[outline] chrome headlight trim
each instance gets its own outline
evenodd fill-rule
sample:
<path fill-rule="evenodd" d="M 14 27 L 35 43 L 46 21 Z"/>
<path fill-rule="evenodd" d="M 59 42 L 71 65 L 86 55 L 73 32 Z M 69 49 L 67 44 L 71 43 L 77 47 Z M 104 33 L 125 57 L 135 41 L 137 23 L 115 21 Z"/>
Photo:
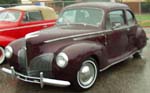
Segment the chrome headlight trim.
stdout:
<path fill-rule="evenodd" d="M 13 48 L 10 46 L 6 46 L 5 50 L 5 54 L 6 58 L 11 58 L 13 54 Z"/>
<path fill-rule="evenodd" d="M 57 66 L 61 68 L 65 68 L 68 64 L 69 59 L 68 58 L 67 54 L 63 52 L 62 52 L 58 54 L 56 58 L 56 62 Z"/>

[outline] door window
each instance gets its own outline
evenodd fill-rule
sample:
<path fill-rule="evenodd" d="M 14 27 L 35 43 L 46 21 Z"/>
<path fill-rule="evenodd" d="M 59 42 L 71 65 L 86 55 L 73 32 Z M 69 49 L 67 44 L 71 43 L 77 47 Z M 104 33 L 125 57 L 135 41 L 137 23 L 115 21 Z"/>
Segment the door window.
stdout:
<path fill-rule="evenodd" d="M 32 11 L 30 12 L 26 12 L 23 20 L 25 22 L 31 22 L 43 20 L 43 19 L 42 15 L 40 11 Z"/>
<path fill-rule="evenodd" d="M 111 11 L 108 15 L 108 21 L 106 23 L 106 28 L 109 29 L 114 28 L 112 27 L 118 28 L 125 25 L 124 12 L 121 10 L 117 10 L 115 11 Z"/>
<path fill-rule="evenodd" d="M 133 25 L 135 22 L 133 13 L 130 12 L 132 11 L 127 10 L 126 13 L 128 25 Z"/>

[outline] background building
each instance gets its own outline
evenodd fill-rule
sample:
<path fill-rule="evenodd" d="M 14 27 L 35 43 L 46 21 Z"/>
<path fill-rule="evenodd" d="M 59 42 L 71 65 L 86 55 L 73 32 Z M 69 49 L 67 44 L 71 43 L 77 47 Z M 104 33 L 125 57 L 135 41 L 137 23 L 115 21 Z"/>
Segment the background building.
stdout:
<path fill-rule="evenodd" d="M 145 13 L 150 13 L 150 0 L 119 0 L 122 2 L 130 6 L 130 7 L 134 12 L 138 14 Z"/>

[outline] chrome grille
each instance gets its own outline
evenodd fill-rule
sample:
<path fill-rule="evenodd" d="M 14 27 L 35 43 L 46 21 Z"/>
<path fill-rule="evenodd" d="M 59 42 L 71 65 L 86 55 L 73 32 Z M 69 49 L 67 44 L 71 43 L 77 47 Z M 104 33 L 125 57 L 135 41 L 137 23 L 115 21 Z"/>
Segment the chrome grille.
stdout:
<path fill-rule="evenodd" d="M 21 69 L 20 73 L 25 74 L 29 76 L 39 77 L 41 71 L 42 73 L 43 71 L 43 76 L 46 77 L 52 77 L 52 63 L 54 55 L 53 53 L 48 53 L 42 54 L 33 58 L 33 59 L 28 62 L 27 58 L 26 49 L 27 48 L 21 48 L 18 53 L 18 60 L 19 66 Z"/>
<path fill-rule="evenodd" d="M 41 75 L 40 74 L 40 72 L 43 72 L 44 77 L 47 77 L 52 76 L 52 72 L 51 74 L 52 70 L 52 61 L 54 56 L 53 53 L 46 53 L 48 54 L 43 54 L 34 58 L 30 61 L 28 75 L 33 76 Z"/>
<path fill-rule="evenodd" d="M 24 47 L 25 48 L 21 48 L 18 53 L 18 62 L 20 67 L 24 69 L 26 69 L 27 65 L 27 61 L 26 48 Z"/>

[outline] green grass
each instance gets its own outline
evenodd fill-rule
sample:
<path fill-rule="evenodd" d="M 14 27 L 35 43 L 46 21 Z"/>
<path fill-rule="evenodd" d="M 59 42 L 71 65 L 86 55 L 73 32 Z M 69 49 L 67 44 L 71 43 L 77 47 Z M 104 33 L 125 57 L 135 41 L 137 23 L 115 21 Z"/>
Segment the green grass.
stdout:
<path fill-rule="evenodd" d="M 136 15 L 136 18 L 138 22 L 141 26 L 146 26 L 150 27 L 150 14 L 138 14 L 140 15 Z"/>

